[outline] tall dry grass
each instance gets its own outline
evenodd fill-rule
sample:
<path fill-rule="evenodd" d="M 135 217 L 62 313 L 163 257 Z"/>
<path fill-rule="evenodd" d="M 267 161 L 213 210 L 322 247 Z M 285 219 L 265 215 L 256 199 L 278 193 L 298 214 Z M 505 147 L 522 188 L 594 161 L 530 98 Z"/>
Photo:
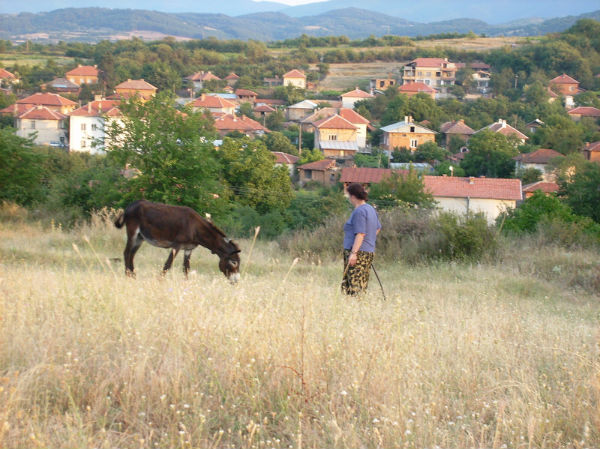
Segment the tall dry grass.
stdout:
<path fill-rule="evenodd" d="M 125 235 L 112 227 L 107 217 L 72 231 L 4 221 L 0 228 L 0 447 L 88 448 L 202 448 L 511 447 L 600 447 L 598 331 L 599 295 L 573 285 L 523 270 L 518 256 L 502 265 L 467 265 L 442 263 L 415 267 L 399 264 L 378 267 L 389 301 L 383 302 L 374 278 L 367 296 L 360 300 L 343 297 L 338 291 L 341 269 L 338 263 L 311 264 L 301 260 L 297 265 L 273 243 L 258 242 L 240 284 L 231 286 L 217 269 L 217 258 L 204 249 L 193 252 L 191 279 L 184 281 L 180 258 L 165 279 L 158 275 L 167 253 L 144 244 L 136 257 L 137 280 L 125 278 L 120 258 Z M 546 253 L 547 257 L 598 264 L 597 253 L 581 251 L 574 253 Z M 532 249 L 524 248 L 523 257 L 534 258 Z M 247 254 L 251 241 L 241 243 Z"/>

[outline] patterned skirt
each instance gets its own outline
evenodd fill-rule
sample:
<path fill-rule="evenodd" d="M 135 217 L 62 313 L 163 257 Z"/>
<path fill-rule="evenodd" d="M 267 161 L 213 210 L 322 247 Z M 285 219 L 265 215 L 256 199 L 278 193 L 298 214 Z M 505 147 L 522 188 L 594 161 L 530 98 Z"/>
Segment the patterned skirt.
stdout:
<path fill-rule="evenodd" d="M 358 251 L 357 256 L 357 263 L 353 266 L 349 266 L 348 261 L 351 251 L 344 249 L 344 273 L 341 288 L 342 288 L 342 292 L 348 295 L 357 295 L 365 293 L 368 285 L 370 270 L 374 257 L 374 253 L 362 251 Z"/>

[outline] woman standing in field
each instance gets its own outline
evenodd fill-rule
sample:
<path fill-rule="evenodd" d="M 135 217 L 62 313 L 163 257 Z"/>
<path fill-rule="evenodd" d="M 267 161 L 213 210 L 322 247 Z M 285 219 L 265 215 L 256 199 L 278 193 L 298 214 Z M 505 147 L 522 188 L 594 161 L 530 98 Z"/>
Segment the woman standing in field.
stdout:
<path fill-rule="evenodd" d="M 357 295 L 365 292 L 368 285 L 370 269 L 374 257 L 376 238 L 381 228 L 381 224 L 374 208 L 367 203 L 368 197 L 367 193 L 360 183 L 352 183 L 347 188 L 348 197 L 354 209 L 349 219 L 344 226 L 344 271 L 342 285 L 342 291 L 349 295 Z"/>

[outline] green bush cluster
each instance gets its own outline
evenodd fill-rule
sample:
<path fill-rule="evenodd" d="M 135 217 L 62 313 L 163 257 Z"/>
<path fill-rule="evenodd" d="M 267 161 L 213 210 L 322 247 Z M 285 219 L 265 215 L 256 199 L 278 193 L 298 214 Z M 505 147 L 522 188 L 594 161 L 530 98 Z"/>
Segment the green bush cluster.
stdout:
<path fill-rule="evenodd" d="M 388 262 L 403 262 L 411 264 L 424 263 L 437 260 L 476 262 L 494 254 L 498 248 L 497 230 L 489 226 L 484 216 L 479 214 L 462 216 L 453 213 L 410 209 L 394 209 L 380 213 L 382 228 L 377 244 L 377 257 Z M 343 225 L 348 216 L 341 215 L 329 218 L 323 225 L 311 231 L 303 230 L 281 239 L 282 248 L 289 251 L 295 256 L 315 261 L 334 258 L 341 254 L 342 247 Z"/>

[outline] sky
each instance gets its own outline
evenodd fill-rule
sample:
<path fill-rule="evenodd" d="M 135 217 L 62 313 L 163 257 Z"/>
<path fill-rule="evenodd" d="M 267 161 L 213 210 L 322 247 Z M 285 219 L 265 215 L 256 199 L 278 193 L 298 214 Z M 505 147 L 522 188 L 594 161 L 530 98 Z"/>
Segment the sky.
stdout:
<path fill-rule="evenodd" d="M 317 3 L 315 2 L 326 1 L 324 0 L 269 0 L 271 1 L 288 5 L 293 6 L 311 3 Z"/>

